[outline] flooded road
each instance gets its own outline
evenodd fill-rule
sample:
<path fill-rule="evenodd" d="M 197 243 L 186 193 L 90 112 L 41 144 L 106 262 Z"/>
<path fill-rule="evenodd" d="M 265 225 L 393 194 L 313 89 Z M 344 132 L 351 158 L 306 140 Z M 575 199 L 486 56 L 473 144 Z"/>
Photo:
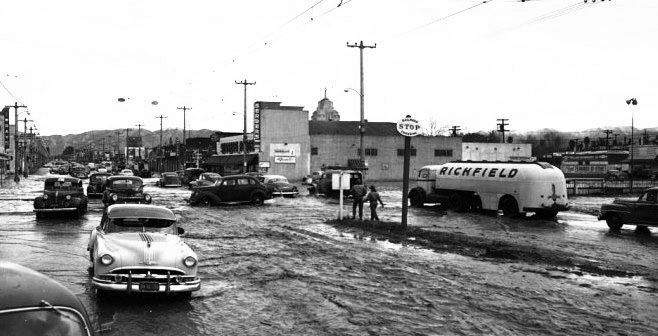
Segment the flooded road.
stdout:
<path fill-rule="evenodd" d="M 114 297 L 100 301 L 90 287 L 86 246 L 90 231 L 99 224 L 103 206 L 100 200 L 90 200 L 88 213 L 82 219 L 36 219 L 31 201 L 41 192 L 43 177 L 34 176 L 15 185 L 10 180 L 0 192 L 0 259 L 12 261 L 41 271 L 67 286 L 80 298 L 103 335 L 509 335 L 658 335 L 658 300 L 657 231 L 653 228 L 650 236 L 638 236 L 629 226 L 617 234 L 610 234 L 604 221 L 597 221 L 595 213 L 608 198 L 574 198 L 574 210 L 558 214 L 557 220 L 510 219 L 488 214 L 446 212 L 434 207 L 409 210 L 409 234 L 367 222 L 361 227 L 329 223 L 337 217 L 338 202 L 302 195 L 294 199 L 276 198 L 261 206 L 189 207 L 185 201 L 191 192 L 184 188 L 166 189 L 154 187 L 155 179 L 147 179 L 146 191 L 152 194 L 154 203 L 172 208 L 186 232 L 185 241 L 198 253 L 202 288 L 190 298 Z M 377 185 L 386 207 L 378 212 L 384 222 L 400 222 L 401 198 L 400 184 Z"/>

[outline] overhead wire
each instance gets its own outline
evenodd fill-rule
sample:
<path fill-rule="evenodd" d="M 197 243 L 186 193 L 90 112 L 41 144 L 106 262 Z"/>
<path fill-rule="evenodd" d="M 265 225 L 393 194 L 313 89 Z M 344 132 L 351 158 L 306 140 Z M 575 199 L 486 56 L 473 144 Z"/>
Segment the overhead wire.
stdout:
<path fill-rule="evenodd" d="M 7 93 L 18 103 L 22 105 L 24 105 L 21 101 L 21 100 L 16 97 L 7 87 L 2 81 L 1 79 L 0 82 L 0 86 L 2 86 Z"/>
<path fill-rule="evenodd" d="M 476 4 L 458 11 L 442 17 L 436 19 L 432 21 L 422 25 L 414 29 L 414 30 L 418 30 L 439 22 L 444 21 L 450 18 L 458 15 L 468 11 L 485 4 L 488 3 L 495 1 L 493 0 L 485 0 Z"/>

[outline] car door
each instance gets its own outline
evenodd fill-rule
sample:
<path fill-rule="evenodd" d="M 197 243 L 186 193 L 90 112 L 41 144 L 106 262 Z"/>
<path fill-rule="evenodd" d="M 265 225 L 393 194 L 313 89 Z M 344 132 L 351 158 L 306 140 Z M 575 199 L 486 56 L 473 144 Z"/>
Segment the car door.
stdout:
<path fill-rule="evenodd" d="M 222 181 L 218 190 L 218 195 L 223 202 L 234 202 L 238 201 L 238 194 L 237 196 L 238 191 L 237 180 L 236 178 L 226 178 L 222 180 Z"/>
<path fill-rule="evenodd" d="M 639 198 L 635 208 L 636 218 L 638 223 L 651 224 L 658 224 L 658 205 L 657 200 L 658 194 L 658 190 L 650 190 Z"/>
<path fill-rule="evenodd" d="M 242 202 L 246 202 L 251 200 L 251 192 L 253 189 L 254 184 L 250 184 L 250 178 L 246 177 L 241 177 L 236 179 L 236 192 L 238 196 L 238 201 Z"/>

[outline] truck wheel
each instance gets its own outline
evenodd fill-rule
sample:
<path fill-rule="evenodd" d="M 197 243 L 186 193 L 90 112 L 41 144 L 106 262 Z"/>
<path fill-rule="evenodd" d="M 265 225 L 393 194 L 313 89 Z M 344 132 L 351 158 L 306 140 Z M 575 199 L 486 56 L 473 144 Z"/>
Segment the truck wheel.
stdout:
<path fill-rule="evenodd" d="M 611 215 L 610 215 L 606 218 L 606 222 L 609 227 L 610 231 L 620 231 L 623 225 L 618 215 L 614 214 Z"/>
<path fill-rule="evenodd" d="M 450 207 L 457 212 L 464 212 L 468 210 L 469 206 L 464 196 L 459 193 L 455 193 L 450 196 Z"/>
<path fill-rule="evenodd" d="M 511 218 L 519 216 L 518 205 L 517 201 L 512 197 L 506 197 L 501 203 L 501 209 L 503 212 L 503 216 Z"/>
<path fill-rule="evenodd" d="M 419 208 L 424 206 L 424 201 L 423 197 L 420 193 L 416 192 L 414 193 L 412 193 L 409 198 L 410 200 L 410 204 L 412 207 L 416 207 Z"/>

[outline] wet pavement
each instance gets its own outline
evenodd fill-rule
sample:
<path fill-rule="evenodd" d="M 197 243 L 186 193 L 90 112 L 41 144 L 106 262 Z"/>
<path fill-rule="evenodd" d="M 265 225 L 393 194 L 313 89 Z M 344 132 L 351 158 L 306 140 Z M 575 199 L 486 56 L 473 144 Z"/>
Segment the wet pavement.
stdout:
<path fill-rule="evenodd" d="M 292 199 L 276 198 L 261 206 L 189 207 L 185 201 L 191 192 L 184 188 L 165 189 L 155 187 L 155 179 L 147 179 L 146 191 L 153 195 L 154 203 L 173 209 L 187 233 L 184 240 L 198 253 L 202 288 L 190 298 L 115 296 L 101 301 L 90 288 L 86 247 L 90 231 L 99 223 L 103 207 L 100 200 L 90 200 L 89 211 L 82 219 L 36 219 L 31 201 L 41 192 L 43 177 L 32 176 L 16 185 L 8 179 L 0 192 L 0 259 L 16 262 L 47 274 L 71 289 L 81 300 L 103 335 L 498 335 L 658 335 L 658 269 L 657 265 L 658 231 L 652 228 L 652 235 L 636 235 L 631 227 L 624 227 L 621 233 L 610 234 L 604 221 L 595 219 L 598 207 L 612 198 L 573 198 L 574 210 L 558 214 L 557 220 L 509 219 L 490 214 L 447 212 L 433 206 L 409 211 L 409 233 L 402 233 L 385 224 L 366 223 L 360 227 L 331 222 L 338 214 L 337 201 L 303 195 Z M 401 184 L 383 183 L 377 185 L 386 207 L 379 210 L 379 218 L 388 223 L 401 221 Z"/>

